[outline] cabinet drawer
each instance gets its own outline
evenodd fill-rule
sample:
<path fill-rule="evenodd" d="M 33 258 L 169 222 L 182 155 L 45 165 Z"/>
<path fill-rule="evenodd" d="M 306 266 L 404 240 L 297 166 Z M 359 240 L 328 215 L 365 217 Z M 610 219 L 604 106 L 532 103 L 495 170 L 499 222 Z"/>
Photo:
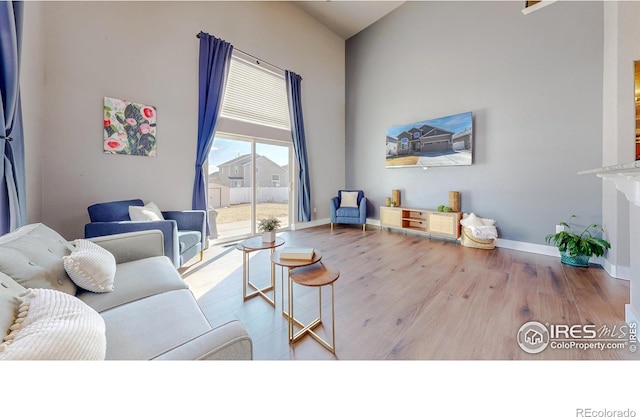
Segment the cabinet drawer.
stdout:
<path fill-rule="evenodd" d="M 381 226 L 388 227 L 402 227 L 402 214 L 401 210 L 392 208 L 382 207 L 381 206 L 380 215 Z"/>
<path fill-rule="evenodd" d="M 453 215 L 441 213 L 429 213 L 429 232 L 431 233 L 444 235 L 454 237 L 459 237 L 459 223 L 457 215 Z"/>

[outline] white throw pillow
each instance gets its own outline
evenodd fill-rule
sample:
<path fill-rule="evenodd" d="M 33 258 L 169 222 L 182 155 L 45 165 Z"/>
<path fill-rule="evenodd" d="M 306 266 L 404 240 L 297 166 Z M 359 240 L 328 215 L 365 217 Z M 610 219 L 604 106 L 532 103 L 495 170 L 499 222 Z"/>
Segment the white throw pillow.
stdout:
<path fill-rule="evenodd" d="M 63 262 L 65 270 L 73 282 L 80 287 L 86 290 L 97 293 L 112 292 L 114 289 L 114 280 L 116 269 L 116 262 L 114 257 L 109 251 L 90 241 L 82 239 L 78 239 L 73 242 L 75 244 L 75 248 L 71 254 L 63 257 Z"/>
<path fill-rule="evenodd" d="M 478 217 L 473 213 L 472 213 L 468 215 L 464 215 L 462 221 L 461 219 L 461 224 L 466 227 L 475 227 L 484 226 L 484 224 L 480 218 Z"/>
<path fill-rule="evenodd" d="M 49 289 L 29 289 L 20 295 L 24 298 L 16 313 L 17 316 L 9 334 L 5 336 L 0 344 L 0 359 L 13 360 L 104 360 L 106 353 L 106 330 L 103 318 L 94 310 L 77 298 L 68 294 L 58 291 Z"/>
<path fill-rule="evenodd" d="M 481 220 L 485 226 L 495 226 L 496 222 L 496 220 L 492 219 L 485 218 L 481 218 Z"/>
<path fill-rule="evenodd" d="M 165 220 L 160 210 L 156 204 L 152 202 L 148 202 L 145 206 L 129 206 L 129 216 L 132 221 L 152 221 Z"/>
<path fill-rule="evenodd" d="M 348 192 L 342 191 L 341 194 L 341 200 L 340 207 L 356 207 L 357 209 L 358 205 L 357 202 L 358 192 Z"/>

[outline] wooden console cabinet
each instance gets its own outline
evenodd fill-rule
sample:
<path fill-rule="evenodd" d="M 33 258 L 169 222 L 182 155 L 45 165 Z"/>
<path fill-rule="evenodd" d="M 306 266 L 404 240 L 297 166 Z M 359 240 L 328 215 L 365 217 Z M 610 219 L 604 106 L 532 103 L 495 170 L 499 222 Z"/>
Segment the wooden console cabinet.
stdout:
<path fill-rule="evenodd" d="M 460 236 L 460 221 L 462 217 L 462 212 L 439 212 L 435 210 L 431 210 L 400 207 L 390 207 L 382 206 L 380 209 L 380 218 L 381 228 L 386 227 L 401 230 L 417 232 L 435 236 L 439 236 L 458 239 Z"/>

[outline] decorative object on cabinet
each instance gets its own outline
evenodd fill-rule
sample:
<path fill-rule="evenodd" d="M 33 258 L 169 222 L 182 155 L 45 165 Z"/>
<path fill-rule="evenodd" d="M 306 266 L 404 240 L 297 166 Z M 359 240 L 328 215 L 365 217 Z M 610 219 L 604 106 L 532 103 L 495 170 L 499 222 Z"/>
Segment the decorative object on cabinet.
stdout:
<path fill-rule="evenodd" d="M 449 207 L 450 207 L 452 211 L 456 212 L 460 211 L 460 192 L 456 191 L 449 191 Z"/>
<path fill-rule="evenodd" d="M 396 206 L 401 206 L 401 194 L 400 190 L 395 189 L 397 190 L 392 190 L 392 196 L 391 201 L 395 203 L 393 204 Z"/>

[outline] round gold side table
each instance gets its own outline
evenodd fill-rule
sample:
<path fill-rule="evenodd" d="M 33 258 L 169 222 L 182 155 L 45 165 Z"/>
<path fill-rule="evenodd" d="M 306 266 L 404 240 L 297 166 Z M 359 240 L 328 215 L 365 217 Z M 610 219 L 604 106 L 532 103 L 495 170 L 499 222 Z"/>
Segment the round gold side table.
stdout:
<path fill-rule="evenodd" d="M 251 252 L 261 250 L 270 249 L 273 255 L 275 248 L 280 246 L 285 243 L 284 239 L 278 237 L 272 242 L 263 242 L 261 237 L 255 237 L 242 241 L 236 245 L 236 249 L 243 251 L 243 300 L 245 301 L 259 295 L 275 308 L 276 293 L 275 278 L 275 266 L 271 263 L 271 278 L 270 285 L 260 288 L 250 281 L 249 272 L 249 256 Z M 273 300 L 265 293 L 273 290 Z M 254 292 L 248 293 L 248 287 L 253 288 Z"/>
<path fill-rule="evenodd" d="M 289 313 L 288 317 L 289 333 L 289 342 L 294 343 L 307 334 L 317 341 L 324 347 L 331 352 L 335 354 L 335 306 L 334 283 L 340 276 L 339 270 L 335 267 L 325 264 L 321 261 L 310 265 L 296 268 L 290 271 L 288 289 L 289 297 Z M 294 283 L 299 285 L 318 288 L 319 304 L 319 314 L 317 318 L 308 324 L 305 325 L 295 319 L 294 310 Z M 331 285 L 331 321 L 332 343 L 330 344 L 319 336 L 314 330 L 322 324 L 322 286 Z M 298 332 L 294 334 L 294 325 L 302 327 Z"/>

